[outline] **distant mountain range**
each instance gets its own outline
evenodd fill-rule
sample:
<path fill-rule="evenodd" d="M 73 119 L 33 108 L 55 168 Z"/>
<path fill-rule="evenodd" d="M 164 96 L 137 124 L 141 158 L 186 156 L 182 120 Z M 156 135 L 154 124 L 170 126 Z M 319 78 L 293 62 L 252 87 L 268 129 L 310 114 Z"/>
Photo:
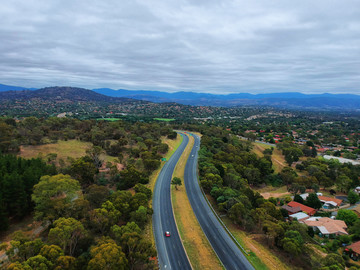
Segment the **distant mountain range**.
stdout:
<path fill-rule="evenodd" d="M 331 94 L 327 93 L 321 94 L 304 94 L 296 92 L 273 93 L 265 94 L 255 94 L 244 93 L 224 95 L 219 95 L 203 93 L 183 92 L 170 93 L 157 91 L 148 91 L 136 90 L 132 91 L 123 89 L 115 90 L 107 88 L 102 88 L 98 89 L 94 89 L 95 92 L 110 96 L 119 97 L 125 97 L 144 100 L 154 102 L 174 102 L 186 105 L 207 106 L 245 106 L 249 105 L 266 106 L 271 106 L 285 108 L 295 108 L 320 109 L 353 110 L 360 110 L 360 95 L 346 94 Z"/>
<path fill-rule="evenodd" d="M 100 94 L 95 92 L 91 90 L 81 88 L 71 87 L 47 87 L 42 89 L 34 90 L 20 90 L 4 91 L 0 92 L 0 100 L 12 100 L 10 101 L 19 100 L 28 100 L 37 99 L 47 101 L 66 102 L 70 103 L 77 102 L 97 102 L 116 103 L 135 102 L 139 103 L 141 101 L 133 99 L 121 97 L 112 97 Z"/>
<path fill-rule="evenodd" d="M 36 88 L 28 88 L 16 86 L 12 86 L 1 84 L 0 85 L 0 92 L 7 91 L 14 91 L 29 90 L 36 90 Z"/>
<path fill-rule="evenodd" d="M 304 94 L 296 92 L 257 94 L 244 93 L 224 95 L 218 95 L 205 93 L 183 92 L 170 93 L 158 91 L 134 90 L 125 90 L 123 89 L 115 90 L 107 88 L 102 88 L 90 90 L 80 88 L 68 87 L 49 87 L 37 90 L 33 88 L 28 89 L 23 87 L 4 85 L 0 84 L 0 99 L 17 99 L 38 98 L 40 97 L 45 99 L 58 98 L 68 99 L 74 101 L 88 101 L 119 102 L 138 100 L 162 103 L 174 102 L 186 105 L 207 106 L 221 106 L 225 107 L 234 106 L 269 106 L 283 108 L 303 109 L 324 110 L 360 110 L 360 95 L 346 94 Z M 3 92 L 11 90 L 10 92 Z"/>

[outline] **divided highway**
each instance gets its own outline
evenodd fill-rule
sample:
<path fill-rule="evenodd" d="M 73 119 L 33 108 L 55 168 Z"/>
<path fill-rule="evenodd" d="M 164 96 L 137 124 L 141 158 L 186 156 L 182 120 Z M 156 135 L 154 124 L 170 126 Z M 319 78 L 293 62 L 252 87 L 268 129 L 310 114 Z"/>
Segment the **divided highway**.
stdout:
<path fill-rule="evenodd" d="M 171 199 L 171 181 L 174 169 L 178 161 L 189 141 L 188 137 L 181 134 L 183 141 L 176 151 L 166 163 L 159 174 L 155 187 L 153 197 L 153 227 L 160 269 L 175 269 L 183 270 L 192 269 L 178 233 L 173 213 Z M 169 231 L 171 235 L 170 237 L 165 237 L 165 231 Z"/>
<path fill-rule="evenodd" d="M 199 222 L 201 227 L 208 239 L 218 257 L 226 269 L 230 270 L 234 269 L 254 269 L 245 256 L 240 250 L 239 248 L 225 230 L 217 219 L 204 198 L 200 188 L 197 176 L 197 169 L 198 151 L 200 147 L 200 138 L 196 135 L 190 134 L 194 137 L 195 142 L 185 168 L 184 180 L 187 194 L 193 210 Z"/>

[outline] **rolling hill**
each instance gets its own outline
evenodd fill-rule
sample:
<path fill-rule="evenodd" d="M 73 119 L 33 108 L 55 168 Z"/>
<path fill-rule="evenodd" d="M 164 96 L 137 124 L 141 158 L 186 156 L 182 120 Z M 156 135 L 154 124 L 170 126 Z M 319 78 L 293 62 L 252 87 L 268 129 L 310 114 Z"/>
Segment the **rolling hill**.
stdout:
<path fill-rule="evenodd" d="M 156 102 L 174 102 L 186 105 L 207 106 L 222 106 L 226 107 L 233 106 L 270 106 L 284 108 L 322 110 L 360 110 L 360 95 L 348 94 L 330 94 L 326 93 L 322 94 L 306 94 L 295 92 L 278 93 L 258 94 L 243 93 L 224 95 L 219 95 L 203 93 L 183 92 L 170 93 L 157 91 L 146 91 L 136 90 L 132 91 L 123 89 L 115 90 L 107 88 L 102 88 L 98 89 L 94 89 L 95 92 L 114 97 L 124 97 Z"/>

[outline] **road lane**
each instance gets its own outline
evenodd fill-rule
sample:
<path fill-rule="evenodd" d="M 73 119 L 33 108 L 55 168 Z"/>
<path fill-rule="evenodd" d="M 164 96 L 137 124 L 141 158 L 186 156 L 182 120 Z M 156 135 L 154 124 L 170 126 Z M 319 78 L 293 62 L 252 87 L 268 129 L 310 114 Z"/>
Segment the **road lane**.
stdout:
<path fill-rule="evenodd" d="M 207 203 L 201 191 L 197 175 L 197 169 L 198 151 L 200 147 L 200 138 L 196 135 L 190 134 L 194 137 L 195 142 L 185 168 L 184 180 L 188 197 L 191 205 L 201 227 L 217 255 L 226 269 L 232 270 L 247 269 L 251 270 L 254 269 L 245 256 L 231 238 L 217 219 Z"/>
<path fill-rule="evenodd" d="M 162 169 L 158 177 L 155 187 L 153 197 L 153 228 L 158 256 L 158 258 L 160 269 L 166 269 L 183 270 L 192 269 L 178 233 L 173 213 L 171 199 L 171 181 L 174 169 L 178 161 L 189 141 L 188 137 L 181 134 L 183 140 L 181 144 Z M 165 231 L 169 231 L 172 235 L 169 237 L 165 237 Z"/>

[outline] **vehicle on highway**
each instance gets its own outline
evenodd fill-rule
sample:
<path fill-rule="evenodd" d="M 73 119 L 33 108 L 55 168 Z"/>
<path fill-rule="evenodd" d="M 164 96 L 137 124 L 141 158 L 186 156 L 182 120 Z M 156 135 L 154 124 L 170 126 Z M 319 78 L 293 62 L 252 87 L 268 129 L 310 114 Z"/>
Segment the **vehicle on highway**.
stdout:
<path fill-rule="evenodd" d="M 165 234 L 166 237 L 170 237 L 170 232 L 168 231 L 166 231 Z"/>

